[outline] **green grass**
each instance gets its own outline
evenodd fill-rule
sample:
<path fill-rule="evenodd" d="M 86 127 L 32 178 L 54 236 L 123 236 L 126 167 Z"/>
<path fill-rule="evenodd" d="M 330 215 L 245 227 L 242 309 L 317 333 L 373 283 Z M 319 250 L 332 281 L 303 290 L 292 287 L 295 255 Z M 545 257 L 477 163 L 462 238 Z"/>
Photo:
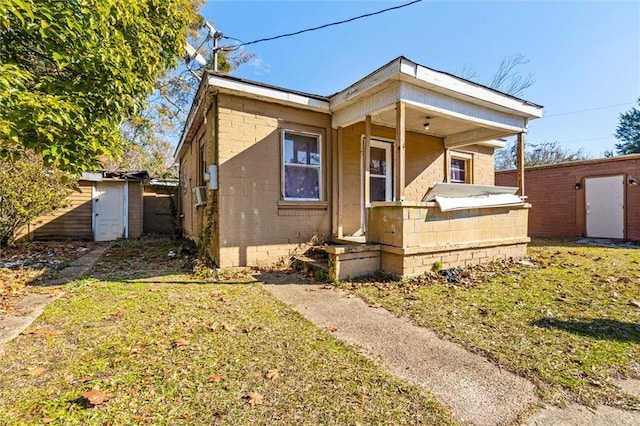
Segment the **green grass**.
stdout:
<path fill-rule="evenodd" d="M 537 240 L 529 249 L 528 255 L 536 267 L 524 266 L 514 263 L 502 263 L 465 270 L 462 283 L 448 283 L 433 273 L 419 279 L 390 283 L 353 283 L 344 285 L 371 303 L 379 303 L 396 314 L 408 316 L 419 325 L 435 329 L 440 335 L 461 343 L 472 350 L 488 357 L 503 366 L 534 381 L 539 387 L 545 400 L 556 402 L 574 400 L 587 404 L 603 403 L 630 408 L 640 408 L 640 399 L 620 392 L 614 383 L 615 378 L 640 378 L 640 309 L 630 301 L 640 299 L 640 250 L 576 246 L 563 241 Z"/>
<path fill-rule="evenodd" d="M 338 341 L 327 332 L 318 329 L 271 296 L 258 284 L 210 284 L 184 272 L 189 259 L 181 255 L 169 260 L 166 255 L 173 243 L 169 241 L 145 240 L 138 242 L 116 244 L 94 271 L 94 277 L 68 284 L 66 295 L 51 305 L 29 330 L 5 346 L 0 363 L 0 424 L 229 424 L 452 424 L 451 414 L 424 391 L 397 380 L 377 364 L 359 355 L 355 349 Z M 88 407 L 81 395 L 95 387 L 114 398 L 96 407 Z M 263 396 L 262 404 L 251 406 L 245 396 L 253 391 Z M 267 378 L 266 372 L 278 370 L 278 378 Z M 40 374 L 30 374 L 37 367 L 42 368 Z"/>

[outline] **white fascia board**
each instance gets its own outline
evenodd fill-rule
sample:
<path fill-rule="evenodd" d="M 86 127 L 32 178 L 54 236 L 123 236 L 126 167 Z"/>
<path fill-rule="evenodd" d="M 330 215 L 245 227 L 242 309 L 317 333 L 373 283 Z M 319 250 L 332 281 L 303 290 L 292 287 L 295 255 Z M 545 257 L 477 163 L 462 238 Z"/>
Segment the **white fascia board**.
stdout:
<path fill-rule="evenodd" d="M 174 152 L 174 163 L 178 163 L 179 161 L 180 152 L 188 135 L 190 131 L 198 110 L 200 109 L 201 104 L 206 97 L 205 95 L 207 91 L 208 86 L 201 83 L 197 91 L 193 101 L 189 112 L 187 118 L 179 143 Z"/>
<path fill-rule="evenodd" d="M 397 80 L 400 70 L 400 59 L 397 59 L 354 84 L 332 96 L 330 102 L 330 107 L 332 111 L 342 108 L 361 95 L 374 89 L 378 90 L 377 86 L 385 83 L 389 81 Z"/>
<path fill-rule="evenodd" d="M 479 145 L 497 149 L 501 149 L 505 147 L 506 145 L 506 141 L 498 139 L 493 139 L 495 140 L 491 140 L 483 142 L 476 144 Z"/>
<path fill-rule="evenodd" d="M 332 117 L 332 128 L 345 127 L 360 121 L 365 117 L 381 111 L 395 105 L 400 99 L 400 91 L 398 85 L 388 87 L 373 94 L 362 98 L 343 107 L 338 110 L 333 112 Z"/>
<path fill-rule="evenodd" d="M 83 172 L 80 179 L 81 180 L 96 182 L 99 182 L 103 180 L 103 174 L 98 172 Z"/>
<path fill-rule="evenodd" d="M 518 133 L 526 130 L 527 123 L 527 119 L 521 116 L 510 114 L 484 106 L 475 104 L 468 101 L 452 97 L 439 92 L 430 91 L 412 84 L 401 82 L 399 86 L 400 88 L 400 99 L 410 105 L 439 114 L 482 126 L 504 130 L 509 132 Z"/>
<path fill-rule="evenodd" d="M 400 65 L 401 80 L 416 84 L 416 80 L 430 89 L 444 92 L 448 95 L 456 97 L 462 96 L 471 98 L 507 109 L 529 118 L 540 118 L 542 115 L 542 108 L 492 90 L 462 79 L 424 67 L 403 58 Z"/>
<path fill-rule="evenodd" d="M 210 75 L 208 81 L 210 86 L 222 91 L 228 91 L 234 93 L 268 100 L 287 105 L 291 105 L 297 107 L 303 107 L 314 110 L 324 112 L 329 112 L 329 101 L 318 99 L 300 94 L 274 88 L 266 87 L 245 82 L 227 79 L 218 76 Z"/>
<path fill-rule="evenodd" d="M 478 128 L 476 129 L 467 131 L 447 136 L 444 139 L 444 144 L 445 148 L 454 148 L 477 144 L 486 144 L 498 138 L 511 135 L 511 133 L 487 128 Z"/>

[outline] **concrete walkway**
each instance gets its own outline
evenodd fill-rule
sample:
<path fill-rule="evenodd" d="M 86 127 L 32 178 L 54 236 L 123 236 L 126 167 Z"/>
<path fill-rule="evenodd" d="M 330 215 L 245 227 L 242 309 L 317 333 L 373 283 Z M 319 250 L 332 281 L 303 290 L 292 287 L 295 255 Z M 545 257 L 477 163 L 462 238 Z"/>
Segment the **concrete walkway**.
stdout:
<path fill-rule="evenodd" d="M 47 306 L 65 293 L 61 290 L 47 292 L 29 293 L 19 299 L 13 307 L 13 312 L 8 314 L 0 315 L 0 354 L 5 343 L 17 336 L 30 326 L 33 321 L 39 317 Z M 106 250 L 109 245 L 104 245 L 95 247 L 86 254 L 72 262 L 69 266 L 63 269 L 41 286 L 55 286 L 67 283 L 81 277 L 88 272 Z"/>
<path fill-rule="evenodd" d="M 321 328 L 336 327 L 335 335 L 340 339 L 361 348 L 368 357 L 378 359 L 399 377 L 415 384 L 422 385 L 430 390 L 453 411 L 456 420 L 464 424 L 483 425 L 509 424 L 517 422 L 518 416 L 532 408 L 538 401 L 535 392 L 535 386 L 530 382 L 499 367 L 480 356 L 470 353 L 458 345 L 438 338 L 432 331 L 414 325 L 405 319 L 399 318 L 382 308 L 371 308 L 358 298 L 339 290 L 323 289 L 316 285 L 286 284 L 264 284 L 266 289 Z M 282 277 L 261 276 L 261 280 L 267 283 L 281 281 Z"/>
<path fill-rule="evenodd" d="M 525 379 L 500 368 L 495 364 L 478 355 L 473 354 L 456 344 L 440 339 L 430 330 L 411 324 L 408 320 L 398 317 L 382 308 L 372 308 L 362 300 L 343 291 L 318 285 L 305 284 L 305 279 L 295 274 L 272 273 L 256 276 L 264 285 L 265 289 L 321 328 L 335 329 L 336 337 L 361 349 L 364 355 L 379 361 L 399 377 L 411 383 L 423 386 L 433 392 L 441 402 L 451 409 L 456 420 L 462 424 L 485 425 L 522 424 L 530 426 L 564 425 L 568 426 L 589 425 L 616 425 L 623 426 L 640 425 L 640 411 L 627 411 L 601 405 L 594 410 L 574 403 L 565 408 L 550 406 L 541 407 L 534 384 Z M 639 381 L 629 381 L 628 386 L 635 388 L 627 393 L 637 394 L 640 385 Z"/>

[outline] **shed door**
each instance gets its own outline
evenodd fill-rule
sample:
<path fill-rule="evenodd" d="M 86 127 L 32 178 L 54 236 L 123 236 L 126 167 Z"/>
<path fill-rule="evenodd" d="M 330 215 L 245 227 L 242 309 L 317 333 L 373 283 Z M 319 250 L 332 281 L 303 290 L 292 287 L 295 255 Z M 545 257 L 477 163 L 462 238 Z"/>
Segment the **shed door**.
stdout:
<path fill-rule="evenodd" d="M 588 237 L 603 238 L 613 238 L 620 239 L 624 238 L 624 175 L 614 176 L 590 178 L 585 178 L 586 216 L 586 232 Z"/>
<path fill-rule="evenodd" d="M 94 239 L 97 241 L 111 241 L 125 236 L 125 225 L 124 221 L 125 211 L 125 195 L 122 183 L 104 182 L 96 183 L 96 190 L 94 198 L 95 233 Z"/>

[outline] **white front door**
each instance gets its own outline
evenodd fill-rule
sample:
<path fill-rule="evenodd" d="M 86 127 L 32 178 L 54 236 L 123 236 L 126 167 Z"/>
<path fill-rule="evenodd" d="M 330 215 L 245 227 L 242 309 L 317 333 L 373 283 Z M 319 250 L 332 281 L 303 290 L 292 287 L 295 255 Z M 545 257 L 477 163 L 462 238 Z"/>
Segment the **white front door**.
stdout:
<path fill-rule="evenodd" d="M 392 143 L 378 141 L 372 139 L 370 149 L 370 202 L 381 201 L 392 201 L 392 166 L 391 153 Z"/>
<path fill-rule="evenodd" d="M 625 180 L 623 175 L 616 176 L 585 178 L 586 227 L 586 231 L 587 237 L 602 238 L 611 238 L 620 239 L 624 238 L 624 186 Z"/>
<path fill-rule="evenodd" d="M 370 143 L 369 168 L 370 169 L 369 186 L 369 202 L 384 201 L 393 201 L 392 155 L 393 141 L 376 140 L 372 139 Z M 365 174 L 364 159 L 364 151 L 361 150 L 362 154 L 361 159 L 361 175 L 362 179 L 361 192 L 361 231 L 366 231 L 366 209 L 364 193 L 364 178 Z M 364 147 L 364 136 L 362 142 L 362 147 Z"/>
<path fill-rule="evenodd" d="M 121 238 L 126 237 L 125 222 L 125 187 L 122 183 L 106 182 L 98 182 L 95 187 L 95 191 L 93 199 L 93 210 L 95 219 L 94 224 L 94 239 L 97 241 L 109 241 Z"/>

